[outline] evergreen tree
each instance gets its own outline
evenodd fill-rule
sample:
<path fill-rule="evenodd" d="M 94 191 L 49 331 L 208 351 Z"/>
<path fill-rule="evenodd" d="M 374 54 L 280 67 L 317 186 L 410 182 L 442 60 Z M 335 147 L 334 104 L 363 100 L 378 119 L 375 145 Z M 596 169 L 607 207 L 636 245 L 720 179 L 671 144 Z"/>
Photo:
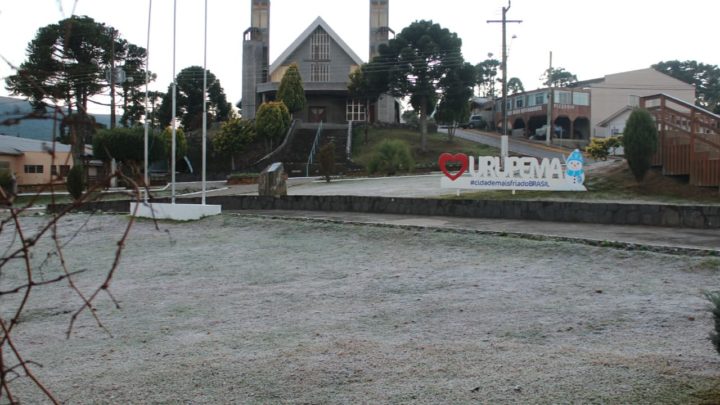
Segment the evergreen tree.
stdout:
<path fill-rule="evenodd" d="M 202 127 L 203 103 L 203 91 L 204 69 L 199 66 L 190 66 L 182 70 L 176 77 L 177 89 L 176 101 L 177 109 L 174 115 L 172 111 L 172 84 L 168 85 L 168 90 L 165 94 L 157 114 L 162 126 L 170 125 L 173 115 L 177 116 L 186 132 Z M 232 108 L 227 99 L 219 80 L 208 69 L 207 76 L 207 102 L 208 122 L 223 122 L 230 118 Z"/>
<path fill-rule="evenodd" d="M 306 99 L 301 76 L 296 63 L 292 63 L 283 76 L 280 83 L 277 94 L 277 100 L 283 102 L 291 114 L 300 111 L 305 107 Z"/>
<path fill-rule="evenodd" d="M 632 172 L 637 181 L 640 182 L 644 179 L 646 173 L 650 168 L 652 157 L 657 148 L 657 130 L 656 125 L 652 117 L 648 111 L 643 109 L 635 109 L 631 114 L 626 123 L 623 136 L 623 142 L 625 157 Z"/>
<path fill-rule="evenodd" d="M 395 97 L 409 97 L 412 107 L 419 112 L 421 136 L 421 149 L 426 152 L 427 136 L 427 118 L 435 107 L 438 95 L 446 92 L 451 81 L 445 79 L 453 75 L 455 70 L 462 69 L 465 65 L 461 50 L 462 41 L 457 35 L 431 21 L 416 21 L 404 29 L 386 44 L 379 47 L 379 55 L 368 65 L 367 72 L 380 78 L 378 82 L 384 84 L 384 90 Z"/>
<path fill-rule="evenodd" d="M 286 106 L 281 102 L 268 102 L 262 104 L 258 109 L 255 119 L 255 123 L 257 136 L 265 141 L 267 151 L 270 152 L 275 144 L 282 140 L 288 129 L 290 124 L 290 115 Z"/>

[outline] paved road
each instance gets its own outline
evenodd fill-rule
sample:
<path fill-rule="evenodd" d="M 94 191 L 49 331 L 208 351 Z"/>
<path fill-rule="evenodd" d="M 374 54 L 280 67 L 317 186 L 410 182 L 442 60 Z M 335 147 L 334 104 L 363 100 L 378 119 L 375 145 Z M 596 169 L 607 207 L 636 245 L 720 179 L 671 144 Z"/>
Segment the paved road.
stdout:
<path fill-rule="evenodd" d="M 558 147 L 551 147 L 541 144 L 517 139 L 509 136 L 509 148 L 510 152 L 522 155 L 543 158 L 562 158 L 570 153 L 566 150 Z M 484 144 L 495 147 L 500 148 L 500 136 L 492 133 L 473 130 L 464 130 L 459 128 L 455 131 L 457 137 L 471 141 Z M 447 132 L 447 129 L 439 129 L 439 131 Z"/>

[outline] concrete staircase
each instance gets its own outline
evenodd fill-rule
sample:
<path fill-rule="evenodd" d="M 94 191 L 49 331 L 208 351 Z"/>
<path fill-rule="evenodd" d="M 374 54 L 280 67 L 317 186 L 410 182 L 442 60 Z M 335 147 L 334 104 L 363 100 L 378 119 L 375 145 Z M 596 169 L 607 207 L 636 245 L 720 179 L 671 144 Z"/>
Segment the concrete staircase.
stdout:
<path fill-rule="evenodd" d="M 308 167 L 308 160 L 318 129 L 318 124 L 301 124 L 295 131 L 292 138 L 283 152 L 279 154 L 275 160 L 283 162 L 285 169 L 289 176 L 294 177 L 306 176 L 306 170 L 310 176 L 319 175 L 319 165 L 317 162 L 317 154 L 322 146 L 332 141 L 335 146 L 335 173 L 339 174 L 345 172 L 345 166 L 347 162 L 346 154 L 347 132 L 347 125 L 342 125 L 324 124 L 316 147 L 314 163 Z"/>

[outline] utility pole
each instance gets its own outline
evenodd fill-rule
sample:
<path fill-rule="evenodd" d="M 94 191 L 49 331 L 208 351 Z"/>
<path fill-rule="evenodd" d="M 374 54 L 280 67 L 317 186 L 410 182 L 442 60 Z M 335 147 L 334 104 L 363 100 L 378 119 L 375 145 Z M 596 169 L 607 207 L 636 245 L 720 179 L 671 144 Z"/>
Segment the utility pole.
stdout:
<path fill-rule="evenodd" d="M 551 138 L 554 130 L 554 126 L 552 122 L 553 106 L 554 92 L 552 86 L 552 51 L 550 51 L 549 58 L 548 81 L 548 90 L 547 113 L 547 117 L 546 121 L 547 123 L 546 142 L 547 146 L 551 144 Z"/>
<path fill-rule="evenodd" d="M 511 0 L 508 0 L 508 6 L 502 8 L 502 20 L 487 20 L 487 23 L 502 23 L 502 58 L 501 67 L 503 72 L 502 79 L 502 112 L 503 144 L 507 144 L 507 67 L 507 56 L 506 33 L 506 23 L 521 23 L 523 20 L 507 20 L 506 15 L 511 6 Z M 503 151 L 502 154 L 507 157 L 507 151 Z"/>
<path fill-rule="evenodd" d="M 110 124 L 111 129 L 115 128 L 116 124 L 115 87 L 116 74 L 115 69 L 115 39 L 116 33 L 115 29 L 112 29 L 111 56 L 110 81 L 109 79 L 110 85 L 111 109 Z"/>

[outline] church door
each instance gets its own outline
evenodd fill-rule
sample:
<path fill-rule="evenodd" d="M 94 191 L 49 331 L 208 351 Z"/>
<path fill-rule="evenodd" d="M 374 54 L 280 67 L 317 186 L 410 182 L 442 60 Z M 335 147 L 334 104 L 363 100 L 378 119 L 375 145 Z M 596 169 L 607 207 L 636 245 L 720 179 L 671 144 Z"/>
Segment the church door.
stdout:
<path fill-rule="evenodd" d="M 313 106 L 309 107 L 309 122 L 318 123 L 322 121 L 322 122 L 326 122 L 326 108 L 324 107 L 316 107 L 318 106 L 312 107 Z"/>

